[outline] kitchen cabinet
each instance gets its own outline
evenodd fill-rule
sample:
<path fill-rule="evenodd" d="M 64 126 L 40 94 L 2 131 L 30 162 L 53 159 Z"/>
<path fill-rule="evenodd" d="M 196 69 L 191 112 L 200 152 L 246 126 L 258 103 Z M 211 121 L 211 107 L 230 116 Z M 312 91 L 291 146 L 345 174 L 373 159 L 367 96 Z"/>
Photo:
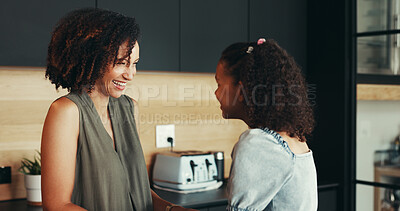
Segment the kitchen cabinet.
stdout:
<path fill-rule="evenodd" d="M 215 72 L 216 66 L 222 52 L 227 46 L 235 42 L 242 42 L 247 41 L 247 30 L 248 18 L 247 1 L 239 0 L 204 0 L 202 1 L 190 0 L 181 1 L 181 16 L 180 20 L 181 30 L 180 56 L 181 66 L 180 70 L 184 72 Z"/>
<path fill-rule="evenodd" d="M 357 18 L 355 39 L 356 37 L 357 53 L 357 81 L 360 83 L 385 84 L 400 84 L 400 65 L 399 61 L 400 47 L 400 21 L 400 0 L 394 0 L 389 1 L 383 0 L 353 0 L 357 2 L 357 7 L 355 10 Z"/>
<path fill-rule="evenodd" d="M 179 0 L 171 0 L 167 1 L 161 0 L 117 0 L 113 1 L 103 0 L 98 0 L 98 8 L 107 9 L 121 13 L 128 16 L 135 17 L 141 29 L 141 37 L 139 38 L 140 54 L 140 60 L 138 66 L 138 70 L 154 70 L 179 71 L 179 45 L 180 40 L 179 33 Z"/>
<path fill-rule="evenodd" d="M 307 0 L 283 0 L 277 1 L 255 0 L 249 0 L 249 37 L 250 41 L 257 41 L 260 37 L 271 38 L 277 41 L 279 45 L 286 49 L 289 54 L 293 56 L 297 63 L 301 66 L 303 71 L 306 72 L 307 68 L 307 4 Z"/>
<path fill-rule="evenodd" d="M 319 186 L 318 191 L 318 210 L 323 211 L 334 211 L 338 210 L 338 201 L 337 203 L 338 197 L 338 184 L 334 184 L 330 185 L 323 185 Z"/>
<path fill-rule="evenodd" d="M 28 0 L 18 0 L 14 1 L 3 1 L 0 10 L 0 26 L 1 30 L 0 37 L 0 66 L 46 66 L 47 48 L 50 41 L 52 31 L 54 26 L 59 19 L 68 12 L 75 9 L 86 7 L 95 7 L 95 0 L 75 0 L 63 1 L 41 0 L 34 1 Z"/>
<path fill-rule="evenodd" d="M 0 66 L 46 66 L 47 47 L 50 40 L 52 28 L 61 17 L 71 10 L 84 7 L 95 7 L 112 10 L 130 16 L 135 17 L 141 28 L 141 36 L 138 41 L 141 48 L 138 70 L 152 70 L 192 72 L 214 72 L 219 58 L 224 48 L 233 43 L 244 41 L 256 41 L 259 37 L 273 38 L 291 54 L 302 67 L 306 70 L 306 51 L 307 39 L 306 35 L 307 4 L 306 0 L 265 1 L 261 0 L 221 0 L 217 1 L 209 0 L 202 1 L 188 0 L 183 1 L 177 0 L 166 1 L 160 0 L 118 0 L 114 1 L 100 0 L 77 0 L 58 2 L 47 0 L 34 1 L 20 0 L 16 1 L 6 1 L 0 9 L 0 28 L 5 29 L 0 36 L 0 57 Z"/>
<path fill-rule="evenodd" d="M 186 0 L 188 1 L 181 1 L 181 71 L 186 72 L 214 72 L 219 58 L 224 48 L 233 43 L 238 42 L 256 41 L 261 37 L 270 38 L 274 39 L 293 56 L 298 64 L 306 71 L 307 63 L 307 0 L 290 0 L 276 1 L 254 0 L 243 1 L 241 0 L 224 0 L 214 1 L 210 0 L 202 1 Z"/>
<path fill-rule="evenodd" d="M 151 1 L 139 0 L 135 1 L 127 0 L 118 0 L 114 2 L 103 0 L 98 0 L 98 8 L 109 9 L 126 15 L 135 17 L 141 28 L 142 35 L 139 41 L 141 58 L 138 67 L 139 70 L 160 70 L 190 72 L 215 72 L 216 65 L 223 49 L 233 42 L 243 41 L 247 41 L 247 2 L 242 0 L 198 1 L 191 0 L 185 1 L 174 0 L 170 1 L 155 0 Z"/>

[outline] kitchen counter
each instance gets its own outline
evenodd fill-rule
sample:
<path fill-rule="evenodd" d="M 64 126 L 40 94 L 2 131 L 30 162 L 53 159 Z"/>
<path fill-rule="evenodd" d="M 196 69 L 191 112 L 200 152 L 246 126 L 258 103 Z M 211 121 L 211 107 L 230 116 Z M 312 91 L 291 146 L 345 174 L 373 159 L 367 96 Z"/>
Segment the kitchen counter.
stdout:
<path fill-rule="evenodd" d="M 225 188 L 225 185 L 219 188 L 219 189 L 201 192 L 186 194 L 175 193 L 154 188 L 153 189 L 160 197 L 172 203 L 186 207 L 195 209 L 206 210 L 210 207 L 218 207 L 225 208 L 227 204 L 227 200 Z M 43 211 L 42 207 L 36 207 L 27 205 L 26 199 L 19 199 L 15 200 L 0 202 L 0 211 Z M 225 210 L 224 208 L 220 210 Z"/>
<path fill-rule="evenodd" d="M 3 211 L 41 211 L 43 210 L 42 207 L 38 206 L 29 206 L 27 203 L 26 199 L 15 199 L 17 200 L 12 200 L 8 201 L 0 202 L 0 210 Z"/>
<path fill-rule="evenodd" d="M 172 203 L 183 206 L 188 208 L 192 208 L 197 209 L 203 211 L 212 211 L 225 210 L 227 203 L 226 184 L 219 188 L 219 189 L 195 193 L 185 194 L 176 193 L 157 189 L 153 188 L 154 191 L 162 198 Z M 337 203 L 336 198 L 337 198 L 337 194 L 336 190 L 339 186 L 339 184 L 333 183 L 322 183 L 318 185 L 319 199 L 319 207 L 322 210 L 336 210 Z M 0 202 L 0 211 L 42 211 L 42 207 L 36 207 L 27 205 L 26 199 L 18 199 L 20 200 L 15 200 Z"/>

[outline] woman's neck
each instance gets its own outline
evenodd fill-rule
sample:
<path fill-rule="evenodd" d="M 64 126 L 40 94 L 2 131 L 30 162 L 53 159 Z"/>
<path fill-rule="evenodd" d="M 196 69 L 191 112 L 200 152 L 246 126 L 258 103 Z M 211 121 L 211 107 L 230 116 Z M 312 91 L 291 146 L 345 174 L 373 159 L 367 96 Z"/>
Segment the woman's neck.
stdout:
<path fill-rule="evenodd" d="M 99 92 L 95 90 L 92 90 L 92 92 L 88 94 L 92 101 L 101 119 L 104 120 L 108 118 L 108 110 L 109 96 L 106 96 Z"/>

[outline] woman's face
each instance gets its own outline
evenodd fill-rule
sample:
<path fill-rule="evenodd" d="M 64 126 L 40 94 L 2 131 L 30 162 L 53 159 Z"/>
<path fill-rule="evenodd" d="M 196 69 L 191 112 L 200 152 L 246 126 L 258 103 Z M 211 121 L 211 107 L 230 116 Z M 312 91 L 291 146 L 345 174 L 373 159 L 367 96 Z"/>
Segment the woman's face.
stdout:
<path fill-rule="evenodd" d="M 127 43 L 122 44 L 119 48 L 117 61 L 114 67 L 113 64 L 110 64 L 108 70 L 101 79 L 97 81 L 95 86 L 95 90 L 106 96 L 110 96 L 115 98 L 119 98 L 122 94 L 126 86 L 127 82 L 131 81 L 136 73 L 136 65 L 139 60 L 139 46 L 137 42 L 136 42 L 134 47 L 130 55 L 130 64 L 127 59 L 122 60 L 126 52 Z"/>
<path fill-rule="evenodd" d="M 218 87 L 215 92 L 216 97 L 221 105 L 220 108 L 222 111 L 222 116 L 226 119 L 243 119 L 244 111 L 243 97 L 241 93 L 241 83 L 235 83 L 233 77 L 227 74 L 225 70 L 225 63 L 220 61 L 217 66 L 215 78 L 218 85 Z"/>

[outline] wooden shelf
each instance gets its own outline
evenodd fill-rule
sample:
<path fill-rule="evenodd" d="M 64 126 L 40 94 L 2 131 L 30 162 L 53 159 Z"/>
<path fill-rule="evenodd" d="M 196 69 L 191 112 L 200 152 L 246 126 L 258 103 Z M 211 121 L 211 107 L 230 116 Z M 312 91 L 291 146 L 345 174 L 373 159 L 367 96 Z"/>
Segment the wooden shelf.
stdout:
<path fill-rule="evenodd" d="M 374 175 L 375 179 L 375 182 L 379 182 L 378 183 L 382 182 L 382 177 L 393 177 L 400 178 L 400 167 L 396 167 L 384 166 L 382 167 L 375 167 Z M 381 211 L 381 195 L 380 188 L 378 187 L 374 187 L 374 211 Z"/>
<path fill-rule="evenodd" d="M 400 100 L 400 85 L 387 85 L 367 84 L 357 84 L 357 100 Z"/>

